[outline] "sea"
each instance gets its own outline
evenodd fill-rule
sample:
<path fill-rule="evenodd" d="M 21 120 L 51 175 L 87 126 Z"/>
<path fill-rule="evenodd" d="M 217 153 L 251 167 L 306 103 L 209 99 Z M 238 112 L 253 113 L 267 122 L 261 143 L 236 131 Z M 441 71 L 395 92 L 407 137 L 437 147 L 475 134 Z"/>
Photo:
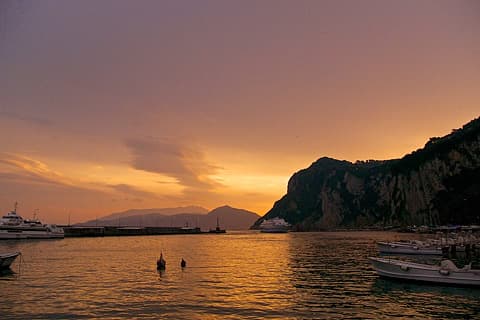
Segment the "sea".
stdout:
<path fill-rule="evenodd" d="M 13 264 L 10 271 L 0 274 L 0 319 L 323 319 L 480 319 L 480 289 L 402 282 L 379 278 L 368 261 L 368 256 L 378 256 L 375 241 L 410 239 L 416 235 L 387 232 L 331 232 L 268 234 L 253 231 L 213 234 L 112 237 L 96 238 L 68 238 L 56 240 L 14 240 L 0 241 L 0 252 L 20 251 L 22 255 Z M 167 263 L 165 271 L 157 271 L 156 262 L 161 252 Z M 180 267 L 182 257 L 188 263 L 184 269 Z"/>

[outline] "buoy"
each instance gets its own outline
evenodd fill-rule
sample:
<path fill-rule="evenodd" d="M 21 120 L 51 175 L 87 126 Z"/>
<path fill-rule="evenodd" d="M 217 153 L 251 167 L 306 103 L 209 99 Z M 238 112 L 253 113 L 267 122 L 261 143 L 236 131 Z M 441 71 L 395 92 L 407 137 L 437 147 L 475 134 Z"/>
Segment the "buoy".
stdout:
<path fill-rule="evenodd" d="M 181 266 L 182 268 L 186 267 L 186 261 L 182 258 L 181 262 Z"/>
<path fill-rule="evenodd" d="M 160 257 L 157 261 L 157 269 L 160 270 L 165 270 L 166 266 L 166 262 L 163 257 L 163 254 L 161 253 Z"/>

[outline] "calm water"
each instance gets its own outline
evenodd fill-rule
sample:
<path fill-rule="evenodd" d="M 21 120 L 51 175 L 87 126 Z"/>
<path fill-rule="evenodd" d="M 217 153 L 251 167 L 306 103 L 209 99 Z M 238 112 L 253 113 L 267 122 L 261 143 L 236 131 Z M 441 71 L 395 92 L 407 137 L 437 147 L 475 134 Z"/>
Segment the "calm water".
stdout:
<path fill-rule="evenodd" d="M 189 235 L 106 238 L 71 238 L 60 240 L 26 241 L 0 241 L 0 252 L 19 250 L 23 255 L 23 261 L 17 260 L 12 267 L 14 273 L 0 276 L 0 319 L 84 318 L 123 319 L 143 318 L 200 319 L 232 319 L 251 318 L 314 319 L 480 318 L 480 289 L 458 288 L 394 282 L 378 278 L 365 257 L 376 254 L 375 241 L 406 238 L 412 236 L 379 232 L 264 234 L 248 232 L 222 235 Z M 161 249 L 168 263 L 166 271 L 158 274 L 155 263 Z M 187 267 L 182 270 L 179 265 L 182 257 L 187 261 Z"/>

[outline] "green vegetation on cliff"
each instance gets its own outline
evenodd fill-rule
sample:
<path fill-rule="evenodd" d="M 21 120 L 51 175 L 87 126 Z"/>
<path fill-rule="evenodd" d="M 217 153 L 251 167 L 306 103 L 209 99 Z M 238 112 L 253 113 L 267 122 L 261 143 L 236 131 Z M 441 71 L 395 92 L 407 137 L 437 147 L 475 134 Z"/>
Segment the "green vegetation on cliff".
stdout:
<path fill-rule="evenodd" d="M 319 230 L 340 227 L 395 226 L 419 224 L 433 225 L 444 224 L 480 224 L 480 118 L 477 118 L 446 136 L 431 138 L 424 147 L 399 159 L 383 161 L 358 161 L 354 163 L 324 157 L 313 163 L 309 168 L 301 170 L 293 175 L 289 181 L 287 194 L 275 203 L 272 209 L 253 226 L 257 226 L 265 219 L 280 217 L 293 224 L 297 230 Z"/>

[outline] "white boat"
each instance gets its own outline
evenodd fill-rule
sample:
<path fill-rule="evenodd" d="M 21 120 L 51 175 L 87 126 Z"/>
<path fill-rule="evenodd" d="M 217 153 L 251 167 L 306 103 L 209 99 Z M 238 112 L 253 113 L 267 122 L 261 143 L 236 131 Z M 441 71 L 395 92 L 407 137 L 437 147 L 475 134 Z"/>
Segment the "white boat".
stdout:
<path fill-rule="evenodd" d="M 20 252 L 14 252 L 12 253 L 6 253 L 0 254 L 0 269 L 8 269 L 10 266 L 14 261 L 20 254 Z"/>
<path fill-rule="evenodd" d="M 429 255 L 442 255 L 442 248 L 438 246 L 426 244 L 419 241 L 412 242 L 377 242 L 377 246 L 380 253 L 395 254 L 406 254 Z"/>
<path fill-rule="evenodd" d="M 291 225 L 283 219 L 281 218 L 276 217 L 272 219 L 265 220 L 261 223 L 259 227 L 261 232 L 268 233 L 284 233 L 288 232 Z"/>
<path fill-rule="evenodd" d="M 16 213 L 17 203 L 15 203 L 15 207 L 13 211 L 9 212 L 0 219 L 0 239 L 35 239 L 58 238 L 64 238 L 64 229 L 52 224 L 44 224 L 35 218 L 31 220 L 24 219 Z"/>
<path fill-rule="evenodd" d="M 445 284 L 457 285 L 480 286 L 480 270 L 471 270 L 471 265 L 467 265 L 463 268 L 459 268 L 450 260 L 443 260 L 439 266 L 415 263 L 392 259 L 370 257 L 369 259 L 372 263 L 374 268 L 380 276 L 397 279 L 420 281 L 427 282 Z"/>

